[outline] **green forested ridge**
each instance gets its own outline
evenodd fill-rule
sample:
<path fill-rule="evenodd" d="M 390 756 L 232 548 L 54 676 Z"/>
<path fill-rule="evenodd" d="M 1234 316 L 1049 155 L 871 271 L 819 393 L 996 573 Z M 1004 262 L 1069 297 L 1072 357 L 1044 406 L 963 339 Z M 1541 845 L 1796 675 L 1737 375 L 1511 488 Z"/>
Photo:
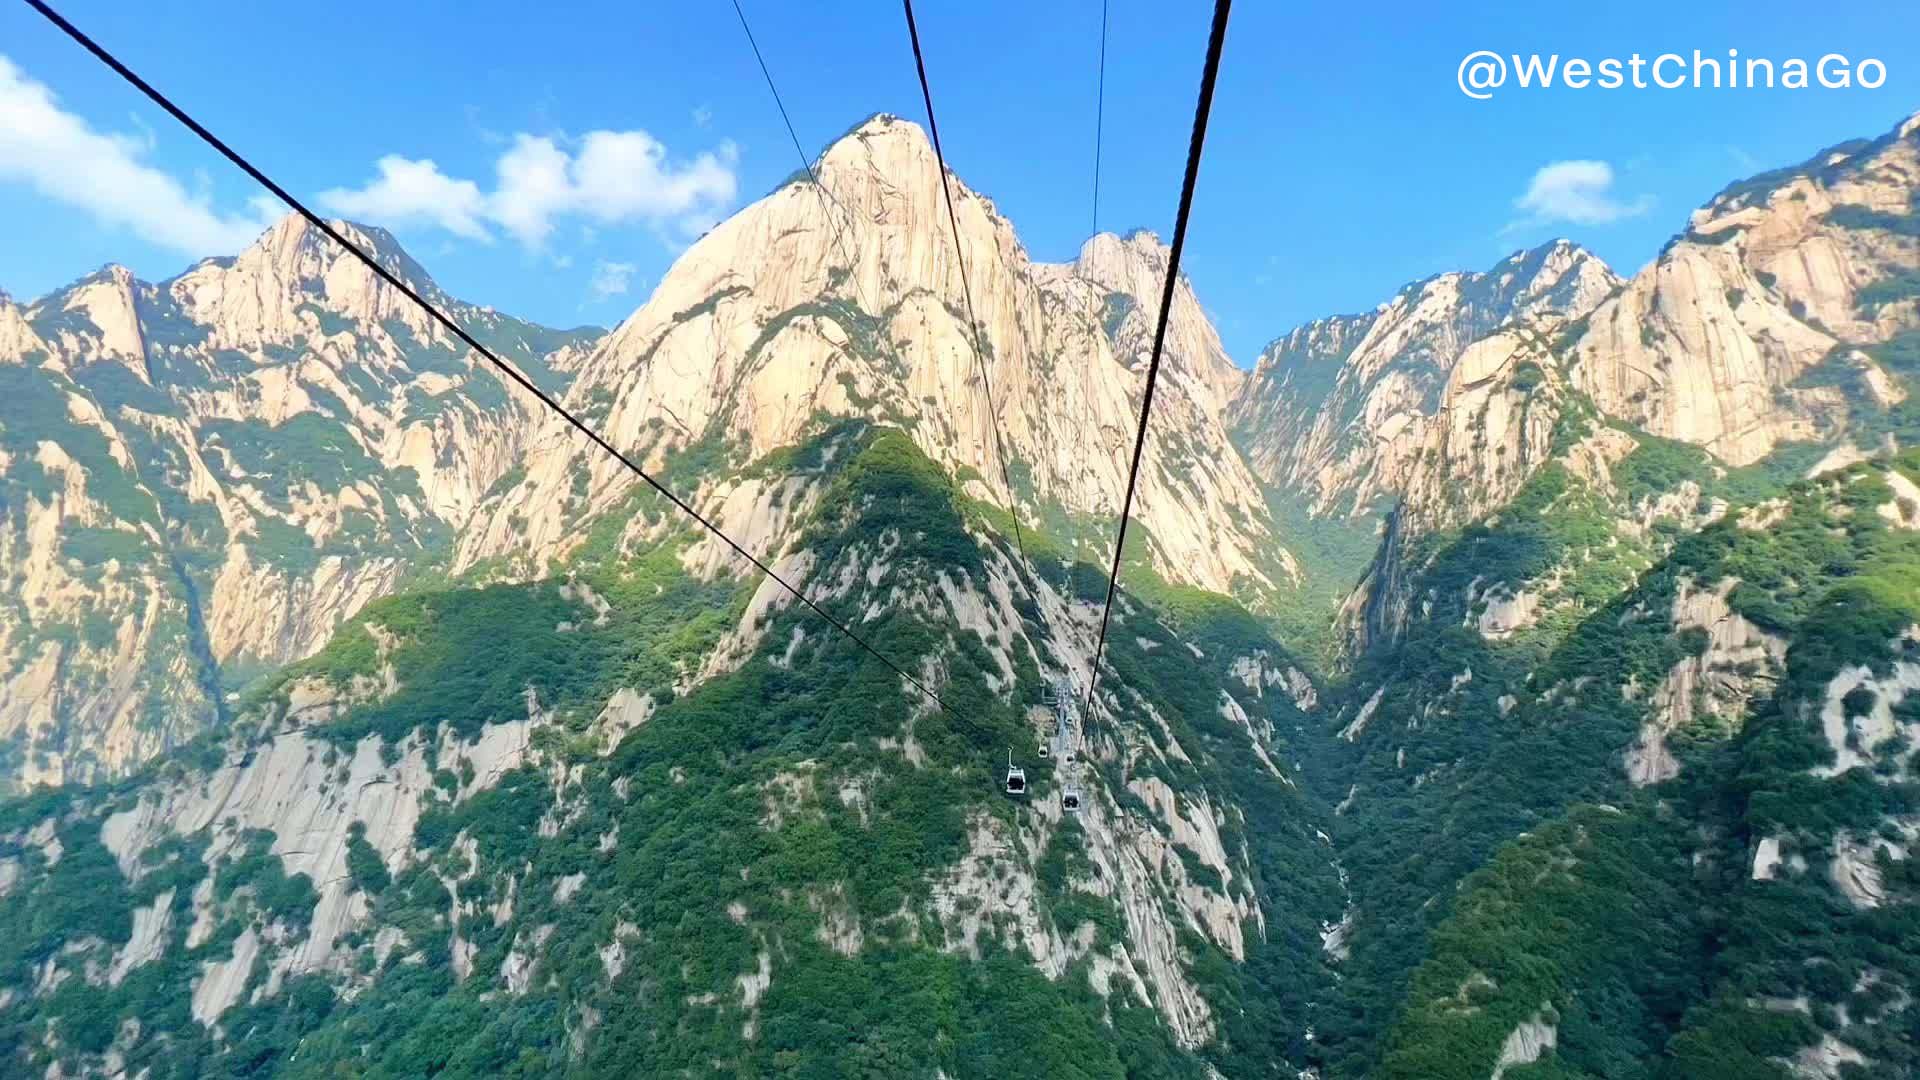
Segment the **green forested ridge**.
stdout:
<path fill-rule="evenodd" d="M 1904 654 L 1901 633 L 1920 619 L 1920 539 L 1878 512 L 1895 499 L 1884 472 L 1920 470 L 1918 454 L 1793 485 L 1762 524 L 1743 525 L 1740 508 L 1678 543 L 1618 596 L 1565 633 L 1492 644 L 1467 631 L 1401 647 L 1389 693 L 1449 704 L 1420 714 L 1420 739 L 1406 739 L 1407 763 L 1362 751 L 1357 799 L 1337 832 L 1361 907 L 1361 927 L 1341 985 L 1358 1042 L 1332 1061 L 1336 1074 L 1419 1077 L 1484 1076 L 1514 1026 L 1538 1018 L 1557 1026 L 1557 1046 L 1540 1063 L 1507 1076 L 1600 1077 L 1788 1076 L 1778 1062 L 1831 1035 L 1873 1060 L 1847 1075 L 1906 1075 L 1918 1066 L 1901 1011 L 1920 964 L 1901 904 L 1863 911 L 1844 897 L 1827 873 L 1835 838 L 1886 836 L 1904 846 L 1915 790 L 1893 755 L 1905 753 L 1906 735 L 1879 749 L 1879 765 L 1826 779 L 1809 771 L 1834 759 L 1817 718 L 1829 679 L 1863 661 L 1886 673 Z M 1678 660 L 1705 647 L 1704 636 L 1675 635 L 1664 616 L 1681 581 L 1707 586 L 1735 577 L 1727 602 L 1741 617 L 1786 640 L 1787 666 L 1776 681 L 1756 670 L 1745 720 L 1733 729 L 1703 712 L 1668 740 L 1682 767 L 1678 778 L 1644 790 L 1629 786 L 1620 758 L 1647 707 L 1620 688 L 1652 685 Z M 1754 851 L 1762 837 L 1774 837 L 1808 864 L 1767 881 L 1753 880 Z M 1877 855 L 1890 894 L 1903 887 L 1905 863 L 1883 848 Z M 1475 678 L 1449 698 L 1439 676 L 1471 667 Z M 1338 1053 L 1346 1033 L 1329 1023 L 1326 1043 Z M 1492 698 L 1504 691 L 1519 699 L 1506 715 Z M 1876 695 L 1865 692 L 1849 711 L 1869 710 Z M 1408 664 L 1430 674 L 1407 685 Z"/>
<path fill-rule="evenodd" d="M 1188 975 L 1213 1008 L 1212 1038 L 1194 1053 L 1178 1047 L 1157 1011 L 1123 990 L 1097 994 L 1084 956 L 1050 979 L 1018 952 L 1012 923 L 987 921 L 979 960 L 943 948 L 935 888 L 968 851 L 981 814 L 1008 827 L 1032 815 L 997 793 L 1006 747 L 1032 745 L 1020 704 L 1038 701 L 1042 657 L 1014 638 L 1014 686 L 1001 688 L 992 643 L 913 603 L 882 606 L 860 632 L 898 664 L 940 655 L 949 712 L 923 709 L 880 662 L 792 606 L 774 612 L 744 666 L 679 693 L 680 676 L 738 622 L 753 585 L 690 578 L 679 560 L 693 534 L 676 530 L 635 546 L 625 521 L 666 519 L 638 493 L 546 582 L 441 586 L 373 603 L 320 653 L 257 687 L 243 709 L 242 733 L 304 679 L 363 689 L 391 667 L 398 688 L 306 733 L 348 752 L 369 735 L 392 748 L 427 730 L 472 739 L 488 724 L 549 712 L 534 758 L 463 800 L 474 777 L 445 762 L 412 837 L 419 857 L 391 870 L 357 827 L 344 838 L 347 873 L 371 912 L 346 973 L 276 978 L 264 957 L 216 1030 L 192 1018 L 182 991 L 252 929 L 302 939 L 319 885 L 281 871 L 272 833 L 244 835 L 206 866 L 204 834 L 150 848 L 131 883 L 101 845 L 100 821 L 150 783 L 220 759 L 219 740 L 111 789 L 66 791 L 7 807 L 0 858 L 19 866 L 6 906 L 9 986 L 59 955 L 110 957 L 132 937 L 134 912 L 175 889 L 161 955 L 115 986 L 76 975 L 5 1010 L 0 1037 L 16 1060 L 77 1067 L 110 1050 L 158 1075 L 768 1074 L 990 1076 L 1016 1055 L 1055 1076 L 1197 1076 L 1207 1060 L 1234 1078 L 1316 1066 L 1327 1076 L 1481 1077 L 1518 1024 L 1551 1024 L 1556 1046 L 1518 1077 L 1784 1075 L 1776 1062 L 1832 1034 L 1882 1065 L 1908 1067 L 1900 1004 L 1919 973 L 1900 906 L 1855 911 L 1824 874 L 1837 835 L 1878 836 L 1911 807 L 1903 772 L 1811 775 L 1831 754 L 1805 709 L 1841 666 L 1889 651 L 1920 612 L 1920 542 L 1879 513 L 1895 499 L 1885 469 L 1920 478 L 1920 454 L 1784 488 L 1778 520 L 1746 528 L 1742 503 L 1699 532 L 1618 533 L 1613 508 L 1688 485 L 1746 500 L 1774 491 L 1756 472 L 1728 474 L 1687 448 L 1645 438 L 1614 467 L 1611 493 L 1548 465 L 1499 516 L 1435 540 L 1415 584 L 1435 602 L 1418 633 L 1365 659 L 1314 715 L 1227 672 L 1243 656 L 1295 663 L 1262 623 L 1229 599 L 1162 583 L 1133 551 L 1108 655 L 1127 727 L 1093 737 L 1183 750 L 1096 760 L 1100 784 L 1125 812 L 1156 817 L 1126 786 L 1144 776 L 1214 801 L 1223 847 L 1249 860 L 1230 880 L 1179 847 L 1185 879 L 1259 905 L 1266 924 L 1237 963 L 1199 932 L 1180 931 Z M 964 500 L 902 434 L 841 427 L 748 468 L 827 484 L 799 541 L 824 567 L 885 561 L 881 591 L 982 577 L 1006 550 L 1004 513 Z M 1705 642 L 1673 632 L 1665 614 L 1682 582 L 1705 588 L 1732 575 L 1734 611 L 1791 644 L 1777 695 L 1763 687 L 1737 729 L 1702 719 L 1671 737 L 1680 778 L 1633 790 L 1619 762 L 1646 709 L 1618 688 L 1651 685 Z M 1080 832 L 1068 827 L 1009 835 L 1049 925 L 1106 949 L 1127 944 L 1138 929 L 1108 895 Z M 1473 580 L 1527 582 L 1571 564 L 1619 585 L 1564 581 L 1557 609 L 1505 641 L 1463 627 Z M 600 704 L 623 686 L 652 696 L 659 708 L 603 758 L 593 731 Z M 1101 574 L 1029 531 L 1038 577 L 1068 596 L 1098 597 Z M 1324 965 L 1319 932 L 1343 915 L 1336 853 L 1357 907 L 1349 957 Z M 1770 835 L 1811 867 L 1770 882 L 1751 880 L 1752 850 Z M 1273 733 L 1256 737 L 1287 777 L 1271 776 L 1221 706 L 1223 691 Z M 1350 744 L 1329 738 L 1382 685 L 1375 721 Z M 201 879 L 212 882 L 213 932 L 186 946 Z M 905 729 L 933 765 L 916 769 L 881 743 Z M 461 919 L 457 975 L 448 879 L 480 914 Z M 749 1008 L 738 987 L 765 957 L 770 982 Z M 1021 755 L 1038 792 L 1055 782 L 1052 763 Z M 1906 888 L 1906 864 L 1878 855 L 1887 889 Z M 1027 634 L 1045 640 L 1037 609 L 1015 588 Z M 32 830 L 49 820 L 62 855 L 53 863 Z M 830 603 L 843 617 L 868 606 L 859 589 Z M 861 941 L 850 955 L 825 931 L 852 925 Z M 374 927 L 405 934 L 401 949 L 376 950 Z M 1802 927 L 1790 949 L 1757 926 Z M 512 915 L 498 924 L 483 912 L 512 896 Z"/>
<path fill-rule="evenodd" d="M 537 756 L 468 799 L 453 794 L 474 780 L 444 766 L 413 836 L 420 856 L 391 873 L 358 829 L 345 838 L 347 870 L 371 911 L 350 975 L 302 974 L 254 1001 L 250 990 L 211 1032 L 189 1016 L 180 998 L 201 963 L 225 958 L 248 925 L 300 939 L 315 883 L 279 874 L 269 835 L 244 836 L 211 867 L 216 932 L 189 950 L 191 849 L 128 887 L 98 841 L 98 819 L 156 777 L 13 804 L 5 822 L 24 883 L 9 896 L 8 917 L 48 929 L 11 935 L 32 962 L 91 936 L 110 949 L 129 940 L 134 909 L 176 886 L 164 959 L 115 987 L 78 977 L 2 1013 L 4 1050 L 16 1060 L 78 1066 L 110 1048 L 154 1075 L 709 1075 L 1003 1076 L 1010 1063 L 1046 1076 L 1201 1076 L 1209 1058 L 1233 1075 L 1270 1075 L 1306 1053 L 1302 1035 L 1329 980 L 1317 961 L 1319 923 L 1337 917 L 1337 887 L 1309 800 L 1257 763 L 1247 731 L 1222 713 L 1222 690 L 1279 735 L 1272 757 L 1287 762 L 1306 721 L 1283 694 L 1256 695 L 1226 670 L 1251 650 L 1285 663 L 1286 651 L 1234 604 L 1148 583 L 1123 602 L 1111 648 L 1122 727 L 1088 736 L 1128 751 L 1096 762 L 1102 787 L 1133 811 L 1157 819 L 1125 786 L 1145 774 L 1226 810 L 1219 832 L 1235 868 L 1231 882 L 1176 847 L 1189 878 L 1261 909 L 1266 933 L 1247 932 L 1243 965 L 1195 929 L 1180 929 L 1179 951 L 1216 1018 L 1215 1036 L 1196 1053 L 1178 1048 L 1161 1016 L 1118 978 L 1105 996 L 1089 985 L 1090 955 L 1050 979 L 1021 951 L 1015 922 L 986 912 L 975 958 L 942 946 L 949 924 L 932 914 L 936 891 L 985 826 L 1031 871 L 1038 915 L 1063 938 L 1082 932 L 1097 952 L 1126 947 L 1138 929 L 1115 903 L 1077 825 L 1052 825 L 998 792 L 1006 747 L 1018 746 L 1038 793 L 1054 785 L 1054 762 L 1033 759 L 1025 706 L 1039 701 L 1043 657 L 1013 637 L 1013 687 L 1003 687 L 991 642 L 918 604 L 894 604 L 859 622 L 861 635 L 897 664 L 939 655 L 946 711 L 926 708 L 875 658 L 791 605 L 773 613 L 746 664 L 677 695 L 674 684 L 736 622 L 753 584 L 700 583 L 681 570 L 682 532 L 634 550 L 615 540 L 586 545 L 559 580 L 405 595 L 374 603 L 324 650 L 255 691 L 246 715 L 273 716 L 293 684 L 318 679 L 347 689 L 392 669 L 398 688 L 306 733 L 347 750 L 369 734 L 391 746 L 422 730 L 472 737 L 484 724 L 526 716 L 528 695 L 556 719 L 536 737 Z M 881 565 L 879 591 L 929 589 L 938 577 L 981 584 L 1010 547 L 985 508 L 961 500 L 907 438 L 891 431 L 840 432 L 779 459 L 800 470 L 836 461 L 802 543 L 822 567 Z M 601 701 L 621 686 L 652 694 L 661 707 L 604 758 L 586 733 Z M 57 820 L 66 853 L 53 868 L 38 865 L 32 826 Z M 456 974 L 448 879 L 484 913 L 460 920 L 463 979 Z M 1022 583 L 1013 583 L 1025 634 L 1038 644 L 1048 633 Z M 1099 572 L 1043 556 L 1042 574 L 1070 584 Z M 765 963 L 772 980 L 750 1008 L 735 981 Z M 87 891 L 88 914 L 63 908 L 81 872 L 111 887 Z M 905 730 L 928 762 L 917 769 L 884 743 Z M 408 944 L 377 959 L 371 927 L 397 928 Z M 522 993 L 500 988 L 527 955 L 539 958 Z M 828 925 L 859 927 L 851 952 L 821 935 Z M 828 604 L 845 618 L 870 602 L 857 590 Z M 483 911 L 510 895 L 513 915 L 497 925 Z M 1142 596 L 1184 597 L 1160 617 Z M 141 1015 L 138 1035 L 104 1018 Z M 582 588 L 609 605 L 598 623 Z M 576 874 L 582 883 L 563 900 L 556 884 Z M 192 754 L 156 771 L 180 778 Z M 613 943 L 622 957 L 612 977 L 603 950 Z M 273 978 L 263 956 L 248 985 Z"/>
<path fill-rule="evenodd" d="M 1559 1041 L 1551 1066 L 1534 1075 L 1568 1077 L 1650 1075 L 1683 1008 L 1700 995 L 1701 967 L 1706 955 L 1705 893 L 1690 868 L 1687 832 L 1657 811 L 1588 806 L 1506 844 L 1488 865 L 1468 876 L 1448 918 L 1433 934 L 1430 957 L 1418 969 L 1375 1076 L 1386 1078 L 1484 1077 L 1515 1026 L 1537 1018 L 1560 1027 Z"/>
<path fill-rule="evenodd" d="M 1543 692 L 1582 674 L 1616 687 L 1637 674 L 1644 685 L 1656 682 L 1680 655 L 1665 627 L 1651 624 L 1641 636 L 1619 634 L 1621 591 L 1649 570 L 1669 540 L 1656 530 L 1640 538 L 1619 534 L 1620 510 L 1677 482 L 1675 460 L 1691 461 L 1707 476 L 1703 454 L 1648 439 L 1616 466 L 1616 491 L 1603 492 L 1556 460 L 1541 468 L 1495 518 L 1427 538 L 1409 562 L 1419 568 L 1409 586 L 1426 612 L 1400 642 L 1360 658 L 1337 716 L 1349 720 L 1378 691 L 1373 721 L 1311 769 L 1329 803 L 1354 798 L 1333 829 L 1354 888 L 1358 923 L 1338 1009 L 1323 1024 L 1323 1044 L 1334 1063 L 1351 1073 L 1377 1054 L 1376 1036 L 1403 1001 L 1412 961 L 1426 953 L 1426 936 L 1447 911 L 1445 899 L 1460 879 L 1524 829 L 1553 819 L 1575 800 L 1603 798 L 1625 783 L 1617 757 L 1636 729 L 1644 707 L 1601 694 L 1554 703 Z M 1469 625 L 1482 598 L 1497 584 L 1520 588 L 1545 577 L 1562 567 L 1555 600 L 1537 622 L 1504 640 L 1490 640 Z M 1582 658 L 1568 675 L 1553 675 L 1556 659 L 1596 648 L 1610 653 L 1607 667 Z M 1595 420 L 1576 408 L 1562 427 L 1561 444 L 1571 447 Z"/>

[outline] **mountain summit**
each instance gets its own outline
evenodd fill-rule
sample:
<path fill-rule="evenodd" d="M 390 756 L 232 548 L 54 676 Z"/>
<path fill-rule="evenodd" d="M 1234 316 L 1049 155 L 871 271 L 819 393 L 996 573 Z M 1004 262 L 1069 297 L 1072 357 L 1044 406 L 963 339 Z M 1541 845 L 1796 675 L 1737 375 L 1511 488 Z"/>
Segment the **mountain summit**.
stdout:
<path fill-rule="evenodd" d="M 694 451 L 725 453 L 744 463 L 794 443 L 823 419 L 862 418 L 900 425 L 933 461 L 961 478 L 967 494 L 1015 509 L 1023 519 L 1056 521 L 1068 540 L 1107 549 L 1122 496 L 1167 252 L 1151 236 L 1093 238 L 1070 266 L 1035 264 L 990 201 L 951 177 L 960 238 L 956 250 L 932 147 L 918 126 L 883 114 L 828 147 L 817 167 L 820 186 L 791 182 L 717 226 L 683 255 L 647 302 L 594 350 L 568 396 L 652 469 Z M 1291 587 L 1295 564 L 1268 530 L 1260 487 L 1229 442 L 1220 407 L 1240 378 L 1184 282 L 1176 295 L 1162 382 L 1135 509 L 1153 566 L 1170 579 L 1255 598 Z M 503 494 L 492 522 L 470 534 L 460 551 L 462 562 L 524 554 L 551 559 L 579 540 L 578 524 L 561 515 L 514 526 L 518 506 L 556 504 L 579 469 L 591 476 L 587 504 L 605 506 L 634 480 L 596 451 L 552 426 L 536 442 L 521 489 Z"/>

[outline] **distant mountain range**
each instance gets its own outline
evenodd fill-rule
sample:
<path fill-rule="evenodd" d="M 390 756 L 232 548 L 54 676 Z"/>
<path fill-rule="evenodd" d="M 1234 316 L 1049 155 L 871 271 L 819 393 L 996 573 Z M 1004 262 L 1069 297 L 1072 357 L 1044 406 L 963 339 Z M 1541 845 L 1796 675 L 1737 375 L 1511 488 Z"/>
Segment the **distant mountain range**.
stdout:
<path fill-rule="evenodd" d="M 619 327 L 552 330 L 453 299 L 381 229 L 341 223 L 347 235 L 940 696 L 943 709 L 807 612 L 299 218 L 159 285 L 113 266 L 29 304 L 0 298 L 0 776 L 0 1054 L 41 1075 L 622 1074 L 1000 1075 L 1425 1077 L 1899 1075 L 1920 1065 L 1904 1034 L 1920 970 L 1905 944 L 1920 807 L 1907 693 L 1920 683 L 1920 466 L 1904 449 L 1920 437 L 1920 119 L 1725 189 L 1632 279 L 1566 240 L 1411 284 L 1367 314 L 1328 317 L 1279 335 L 1248 372 L 1229 359 L 1188 283 L 1177 285 L 1106 672 L 1082 732 L 1088 809 L 1064 812 L 1042 688 L 1061 678 L 1085 688 L 1168 251 L 1151 233 L 1093 236 L 1071 264 L 1032 263 L 1007 220 L 955 176 L 956 249 L 933 150 L 917 125 L 881 114 L 832 144 L 814 167 L 705 234 Z M 1026 768 L 1032 796 L 1003 795 L 1008 764 Z"/>

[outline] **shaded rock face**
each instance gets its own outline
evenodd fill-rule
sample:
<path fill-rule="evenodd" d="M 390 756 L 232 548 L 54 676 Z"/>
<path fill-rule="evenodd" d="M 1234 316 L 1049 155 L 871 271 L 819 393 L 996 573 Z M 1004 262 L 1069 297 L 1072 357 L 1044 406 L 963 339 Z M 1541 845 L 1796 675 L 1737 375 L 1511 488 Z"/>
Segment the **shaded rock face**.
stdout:
<path fill-rule="evenodd" d="M 1555 432 L 1566 404 L 1567 386 L 1549 345 L 1556 323 L 1514 325 L 1473 343 L 1461 355 L 1441 389 L 1434 417 L 1419 426 L 1419 440 L 1409 451 L 1401 501 L 1390 516 L 1373 564 L 1342 606 L 1338 617 L 1351 652 L 1398 639 L 1413 617 L 1412 577 L 1422 568 L 1408 558 L 1426 536 L 1484 518 L 1506 504 L 1539 469 L 1556 456 Z M 1479 623 L 1483 633 L 1502 636 L 1533 616 L 1527 599 L 1513 592 L 1525 583 L 1513 582 L 1480 598 L 1485 605 Z"/>
<path fill-rule="evenodd" d="M 156 286 L 113 266 L 26 306 L 0 299 L 1 454 L 0 571 L 10 581 L 0 611 L 0 738 L 8 761 L 0 785 L 51 783 L 115 775 L 220 720 L 226 696 L 256 673 L 312 653 L 346 616 L 438 561 L 483 491 L 511 467 L 519 453 L 526 407 L 418 307 L 300 219 L 288 218 L 235 258 L 211 260 Z M 551 331 L 447 298 L 383 231 L 339 223 L 346 236 L 448 309 L 473 332 L 548 386 L 562 386 L 597 333 Z"/>

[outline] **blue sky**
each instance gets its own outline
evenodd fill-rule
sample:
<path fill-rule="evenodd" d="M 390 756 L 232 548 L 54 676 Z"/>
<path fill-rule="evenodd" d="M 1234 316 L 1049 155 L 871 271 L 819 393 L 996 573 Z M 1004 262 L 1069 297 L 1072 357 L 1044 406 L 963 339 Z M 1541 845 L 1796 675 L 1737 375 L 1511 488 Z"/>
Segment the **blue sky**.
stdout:
<path fill-rule="evenodd" d="M 1405 282 L 1447 269 L 1485 267 L 1510 250 L 1564 235 L 1591 246 L 1624 274 L 1639 268 L 1723 184 L 1850 137 L 1878 135 L 1920 107 L 1920 6 L 1906 0 L 1841 4 L 1620 2 L 1604 5 L 1240 4 L 1234 12 L 1185 265 L 1236 359 L 1250 365 L 1261 344 L 1307 318 L 1371 307 Z M 779 183 L 798 164 L 727 1 L 525 7 L 517 4 L 136 5 L 70 0 L 65 13 L 295 192 L 392 228 L 450 292 L 550 324 L 615 323 L 644 299 L 689 235 Z M 20 4 L 0 8 L 0 167 L 0 289 L 30 298 L 114 260 L 153 280 L 179 272 L 197 255 L 229 253 L 262 219 L 253 185 Z M 1068 259 L 1088 232 L 1098 3 L 923 2 L 918 15 L 950 164 L 1008 213 L 1037 259 Z M 1100 227 L 1170 232 L 1208 16 L 1206 4 L 1113 0 L 1108 54 L 1106 144 Z M 899 7 L 890 3 L 781 4 L 743 0 L 809 153 L 875 110 L 924 117 Z M 1598 58 L 1700 49 L 1708 55 L 1878 57 L 1887 71 L 1880 89 L 1515 90 L 1473 102 L 1454 85 L 1459 60 L 1474 49 Z"/>

